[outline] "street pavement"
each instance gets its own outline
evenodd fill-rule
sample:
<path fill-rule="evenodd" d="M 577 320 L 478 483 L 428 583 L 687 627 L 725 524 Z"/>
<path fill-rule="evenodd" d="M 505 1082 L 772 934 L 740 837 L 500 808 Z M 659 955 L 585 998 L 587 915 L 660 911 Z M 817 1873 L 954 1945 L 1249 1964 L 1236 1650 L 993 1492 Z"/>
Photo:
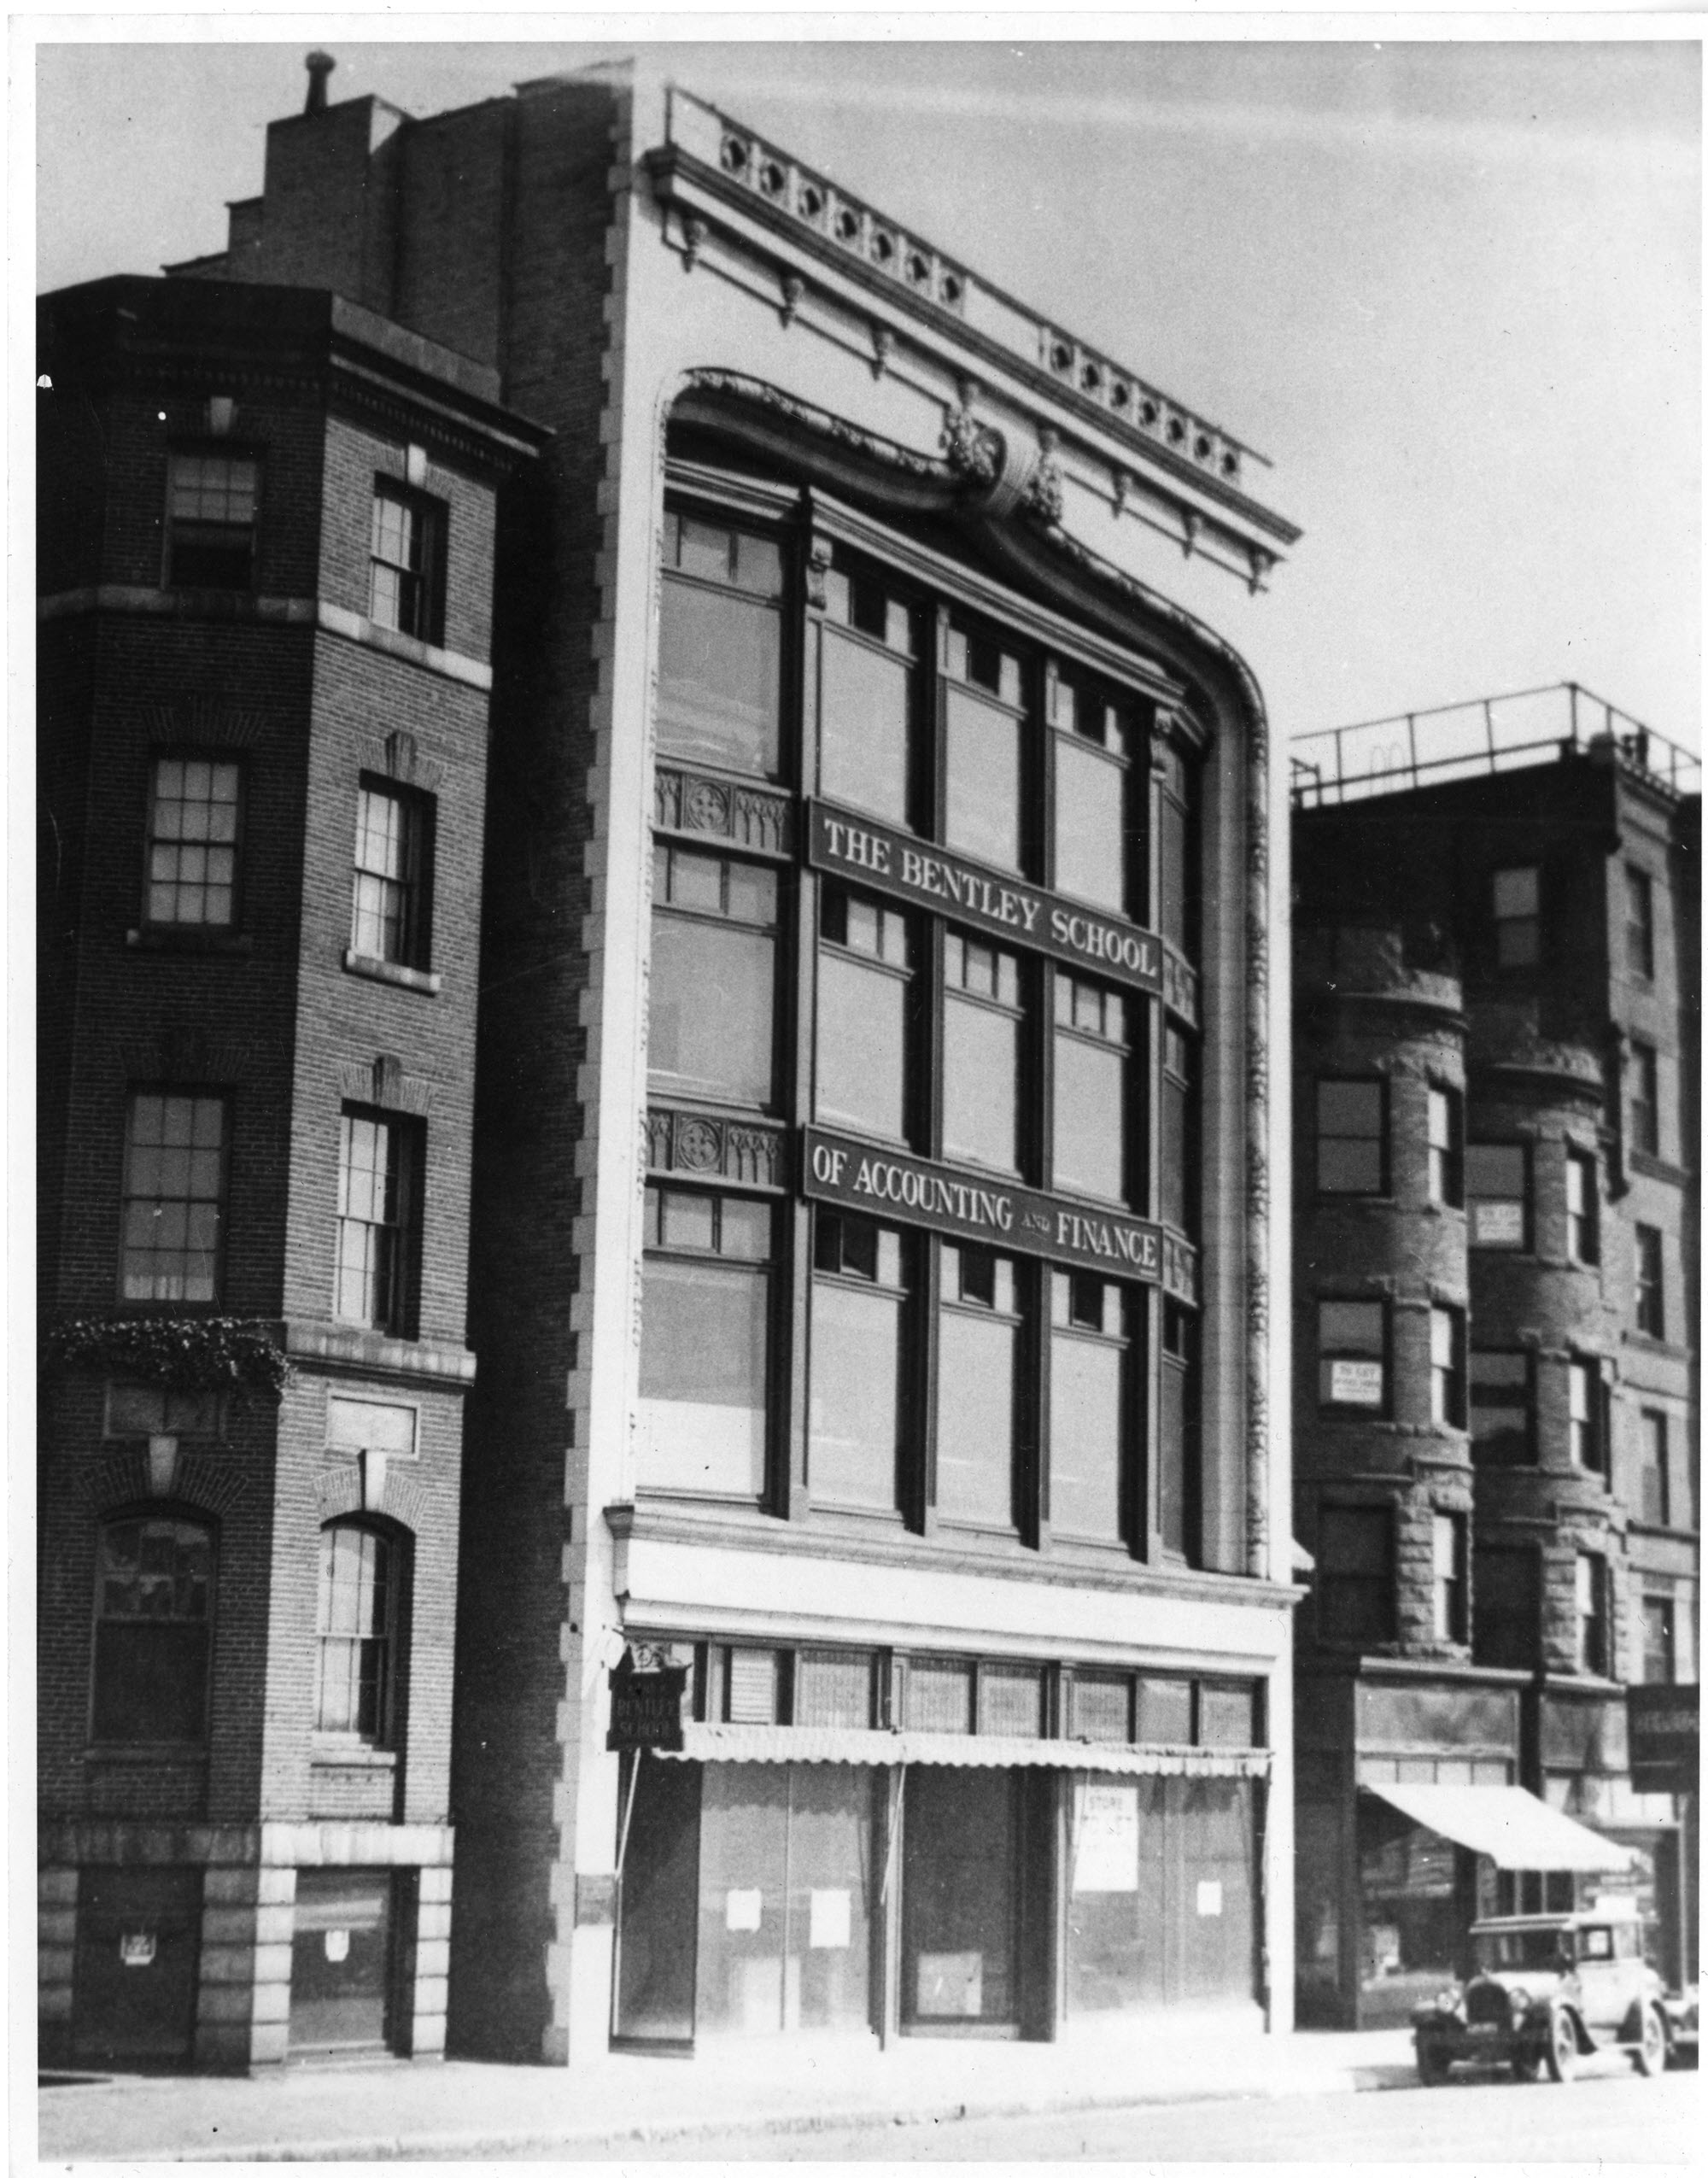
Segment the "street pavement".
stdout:
<path fill-rule="evenodd" d="M 1586 2160 L 1665 2164 L 1693 2156 L 1701 2108 L 1693 2071 L 1640 2081 L 1622 2055 L 1604 2054 L 1568 2089 L 1458 2081 L 1435 2090 L 1418 2087 L 1406 2031 L 1243 2039 L 1207 2030 L 1132 2035 L 1103 2047 L 906 2040 L 892 2051 L 748 2046 L 680 2063 L 613 2055 L 581 2071 L 465 2064 L 292 2066 L 257 2079 L 126 2077 L 44 2087 L 38 2099 L 40 2162 L 483 2160 L 637 2161 L 1044 2159 L 1394 2161 Z"/>

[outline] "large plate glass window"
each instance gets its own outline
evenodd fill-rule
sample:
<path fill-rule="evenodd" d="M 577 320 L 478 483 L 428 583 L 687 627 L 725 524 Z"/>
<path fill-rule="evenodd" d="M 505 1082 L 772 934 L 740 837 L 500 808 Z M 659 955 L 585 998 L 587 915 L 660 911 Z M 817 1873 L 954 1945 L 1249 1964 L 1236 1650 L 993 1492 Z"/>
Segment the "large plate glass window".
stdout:
<path fill-rule="evenodd" d="M 652 1186 L 646 1191 L 636 1480 L 644 1487 L 756 1499 L 764 1491 L 773 1215 L 769 1203 L 728 1194 Z"/>
<path fill-rule="evenodd" d="M 775 1087 L 775 1004 L 779 879 L 773 868 L 660 844 L 654 849 L 654 899 L 650 998 L 649 1071 L 653 1090 L 764 1108 L 771 1105 Z"/>
<path fill-rule="evenodd" d="M 943 837 L 948 846 L 986 863 L 1018 869 L 1022 854 L 1021 798 L 1025 729 L 1021 660 L 993 640 L 953 627 L 945 632 Z"/>
<path fill-rule="evenodd" d="M 830 799 L 863 810 L 899 828 L 908 823 L 911 763 L 911 704 L 916 640 L 915 615 L 881 581 L 864 571 L 834 568 L 826 577 L 826 611 L 822 624 L 819 692 L 819 792 Z"/>
<path fill-rule="evenodd" d="M 950 929 L 943 936 L 945 999 L 942 1048 L 942 1155 L 1012 1173 L 1019 1168 L 1018 1109 L 1022 1022 L 1018 956 Z"/>
<path fill-rule="evenodd" d="M 1053 1180 L 1056 1188 L 1119 1202 L 1126 1199 L 1126 1165 L 1127 1062 L 1130 1045 L 1130 1004 L 1121 992 L 1058 970 L 1055 980 Z"/>
<path fill-rule="evenodd" d="M 815 1502 L 886 1511 L 895 1508 L 906 1312 L 906 1266 L 912 1246 L 899 1232 L 864 1218 L 820 1209 L 816 1214 L 811 1308 L 808 1484 Z"/>
<path fill-rule="evenodd" d="M 661 621 L 657 741 L 660 753 L 724 769 L 771 777 L 779 771 L 781 674 L 783 565 L 780 547 L 772 540 L 687 512 L 667 515 Z"/>
<path fill-rule="evenodd" d="M 940 1249 L 937 1414 L 937 1510 L 945 1520 L 1005 1529 L 1014 1526 L 1013 1455 L 1021 1318 L 1015 1261 L 981 1248 L 945 1244 Z"/>
<path fill-rule="evenodd" d="M 909 918 L 896 909 L 826 881 L 821 886 L 816 1087 L 816 1116 L 825 1124 L 899 1141 L 906 1134 L 908 1003 L 912 978 L 912 937 Z"/>
<path fill-rule="evenodd" d="M 1129 1302 L 1123 1287 L 1086 1273 L 1050 1271 L 1050 1516 L 1053 1532 L 1108 1543 L 1122 1539 Z"/>
<path fill-rule="evenodd" d="M 1056 889 L 1118 914 L 1126 913 L 1128 897 L 1129 763 L 1135 752 L 1135 728 L 1127 708 L 1110 702 L 1095 690 L 1060 679 L 1052 684 L 1050 741 L 1054 774 L 1054 881 Z"/>

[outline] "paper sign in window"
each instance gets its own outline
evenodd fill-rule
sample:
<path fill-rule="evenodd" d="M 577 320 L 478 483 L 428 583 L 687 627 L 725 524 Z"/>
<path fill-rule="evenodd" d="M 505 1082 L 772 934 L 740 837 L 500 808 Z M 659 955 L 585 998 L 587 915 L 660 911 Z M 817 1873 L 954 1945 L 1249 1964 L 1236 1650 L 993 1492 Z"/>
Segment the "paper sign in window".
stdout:
<path fill-rule="evenodd" d="M 1475 1203 L 1472 1207 L 1472 1244 L 1522 1246 L 1524 1236 L 1524 1208 L 1521 1203 L 1496 1200 Z"/>
<path fill-rule="evenodd" d="M 726 1899 L 726 1929 L 732 1933 L 757 1933 L 761 1928 L 763 1895 L 760 1889 L 728 1890 Z"/>
<path fill-rule="evenodd" d="M 982 1954 L 977 1952 L 956 1953 L 920 1953 L 917 1963 L 917 2014 L 922 2017 L 979 2017 L 982 2011 Z"/>
<path fill-rule="evenodd" d="M 120 1940 L 120 1953 L 121 1964 L 126 1967 L 145 1967 L 153 1964 L 156 1957 L 157 1940 L 154 1932 L 121 1933 Z"/>
<path fill-rule="evenodd" d="M 1223 1887 L 1220 1881 L 1200 1881 L 1196 1886 L 1196 1912 L 1199 1917 L 1220 1917 L 1223 1911 Z"/>
<path fill-rule="evenodd" d="M 330 1964 L 342 1964 L 348 1958 L 350 1947 L 350 1933 L 348 1929 L 339 1928 L 325 1929 L 324 1939 L 325 1956 Z"/>
<path fill-rule="evenodd" d="M 851 1939 L 851 1893 L 845 1888 L 813 1889 L 810 1894 L 809 1947 L 813 1949 L 839 1949 L 850 1947 Z"/>
<path fill-rule="evenodd" d="M 1074 1837 L 1073 1888 L 1074 1893 L 1136 1893 L 1138 1888 L 1138 1804 L 1136 1791 L 1123 1786 L 1087 1785 L 1082 1789 Z"/>
<path fill-rule="evenodd" d="M 1383 1365 L 1378 1361 L 1334 1360 L 1330 1366 L 1330 1398 L 1337 1403 L 1380 1406 L 1383 1397 Z"/>

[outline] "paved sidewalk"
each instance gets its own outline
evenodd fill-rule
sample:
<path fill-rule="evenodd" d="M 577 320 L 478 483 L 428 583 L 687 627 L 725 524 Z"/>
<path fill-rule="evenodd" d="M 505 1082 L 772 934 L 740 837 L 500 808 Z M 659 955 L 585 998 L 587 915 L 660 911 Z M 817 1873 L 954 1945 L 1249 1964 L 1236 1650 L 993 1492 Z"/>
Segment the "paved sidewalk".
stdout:
<path fill-rule="evenodd" d="M 740 2131 L 787 2134 L 844 2126 L 1234 2098 L 1327 2094 L 1399 2084 L 1412 2073 L 1407 2031 L 1229 2040 L 1207 2026 L 1202 2035 L 1134 2034 L 1123 2044 L 1074 2046 L 909 2040 L 886 2054 L 861 2047 L 816 2051 L 762 2045 L 682 2062 L 615 2054 L 582 2071 L 465 2063 L 293 2067 L 260 2079 L 121 2077 L 44 2088 L 38 2099 L 43 2164 L 114 2160 L 371 2160 L 404 2157 L 439 2159 L 631 2152 L 647 2143 Z"/>

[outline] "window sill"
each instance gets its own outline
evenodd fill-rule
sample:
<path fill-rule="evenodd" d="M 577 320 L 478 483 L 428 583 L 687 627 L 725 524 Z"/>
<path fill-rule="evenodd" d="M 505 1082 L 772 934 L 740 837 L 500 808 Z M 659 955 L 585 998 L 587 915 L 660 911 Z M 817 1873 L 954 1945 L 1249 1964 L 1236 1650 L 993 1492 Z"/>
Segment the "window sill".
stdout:
<path fill-rule="evenodd" d="M 132 950 L 173 953 L 200 953 L 248 955 L 253 951 L 253 939 L 246 933 L 192 926 L 132 928 L 126 932 L 126 946 Z"/>
<path fill-rule="evenodd" d="M 318 1730 L 313 1735 L 311 1757 L 315 1768 L 395 1771 L 398 1762 L 395 1749 L 376 1747 L 354 1737 Z"/>
<path fill-rule="evenodd" d="M 342 955 L 342 965 L 346 972 L 430 996 L 438 996 L 443 984 L 441 973 L 418 969 L 347 949 Z"/>
<path fill-rule="evenodd" d="M 1691 1175 L 1688 1169 L 1647 1150 L 1633 1147 L 1626 1153 L 1629 1171 L 1676 1186 L 1683 1186 L 1689 1185 Z"/>
<path fill-rule="evenodd" d="M 84 1759 L 88 1762 L 121 1766 L 207 1765 L 209 1752 L 203 1742 L 151 1742 L 134 1743 L 96 1743 L 85 1748 Z"/>

